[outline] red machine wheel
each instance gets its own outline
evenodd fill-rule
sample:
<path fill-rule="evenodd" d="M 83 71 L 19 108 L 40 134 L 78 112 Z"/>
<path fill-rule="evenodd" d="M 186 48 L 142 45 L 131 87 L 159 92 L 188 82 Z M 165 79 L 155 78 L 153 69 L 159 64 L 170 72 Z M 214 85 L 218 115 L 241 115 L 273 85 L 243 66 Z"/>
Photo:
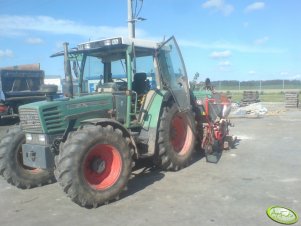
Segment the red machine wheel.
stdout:
<path fill-rule="evenodd" d="M 89 125 L 75 132 L 67 139 L 65 143 L 60 146 L 60 152 L 57 161 L 57 168 L 55 172 L 56 177 L 63 189 L 72 200 L 81 206 L 88 207 L 96 207 L 111 200 L 116 198 L 123 190 L 126 186 L 131 172 L 131 167 L 132 159 L 131 154 L 130 139 L 124 136 L 122 131 L 109 125 L 105 127 Z"/>

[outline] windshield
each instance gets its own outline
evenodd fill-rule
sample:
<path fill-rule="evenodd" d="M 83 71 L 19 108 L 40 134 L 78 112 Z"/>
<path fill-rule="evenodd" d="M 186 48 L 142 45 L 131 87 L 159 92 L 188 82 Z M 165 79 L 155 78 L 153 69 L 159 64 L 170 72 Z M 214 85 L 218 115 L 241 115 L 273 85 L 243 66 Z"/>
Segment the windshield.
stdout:
<path fill-rule="evenodd" d="M 115 61 L 107 62 L 103 62 L 103 60 L 97 57 L 93 56 L 87 56 L 86 59 L 83 70 L 83 79 L 86 80 L 93 80 L 97 79 L 101 80 L 102 83 L 112 82 L 116 79 L 125 79 L 127 78 L 126 74 L 126 70 L 125 59 L 120 59 Z"/>
<path fill-rule="evenodd" d="M 102 58 L 95 55 L 85 55 L 80 53 L 78 54 L 69 54 L 69 59 L 71 64 L 73 81 L 76 81 L 82 79 L 83 91 L 89 90 L 91 92 L 97 91 L 99 87 L 109 83 L 115 83 L 118 90 L 126 90 L 128 81 L 127 70 L 127 63 L 125 57 L 125 53 L 119 55 L 119 58 L 108 57 Z M 143 55 L 135 58 L 135 68 L 133 68 L 133 77 L 131 82 L 135 81 L 135 74 L 137 79 L 142 73 L 144 78 L 145 77 L 144 81 L 147 82 L 147 90 L 151 89 L 155 89 L 157 86 L 154 63 L 154 57 L 152 53 L 151 55 L 147 56 Z"/>
<path fill-rule="evenodd" d="M 103 69 L 103 65 L 101 61 L 102 60 L 98 58 L 93 56 L 87 56 L 86 59 L 85 64 L 83 70 L 83 78 L 84 80 L 93 79 L 99 79 L 103 78 L 103 74 L 104 70 Z"/>
<path fill-rule="evenodd" d="M 164 86 L 171 92 L 181 111 L 188 110 L 190 106 L 190 101 L 189 90 L 186 72 L 185 66 L 179 49 L 177 44 L 174 38 L 172 37 L 160 47 L 158 56 L 160 71 Z"/>

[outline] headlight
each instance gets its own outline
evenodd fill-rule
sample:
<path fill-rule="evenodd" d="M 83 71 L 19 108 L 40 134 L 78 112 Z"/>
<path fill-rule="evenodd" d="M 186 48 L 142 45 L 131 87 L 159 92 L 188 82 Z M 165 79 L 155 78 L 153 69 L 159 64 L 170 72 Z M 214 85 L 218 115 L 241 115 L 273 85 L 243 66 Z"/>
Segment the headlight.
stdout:
<path fill-rule="evenodd" d="M 39 134 L 38 137 L 38 141 L 44 143 L 45 143 L 45 141 L 46 139 L 44 134 Z"/>
<path fill-rule="evenodd" d="M 81 44 L 78 45 L 78 50 L 85 50 L 90 49 L 101 48 L 105 46 L 108 46 L 122 44 L 122 39 L 120 38 L 113 38 L 115 39 L 110 39 L 95 41 L 90 42 Z"/>
<path fill-rule="evenodd" d="M 43 134 L 34 134 L 26 133 L 25 135 L 26 139 L 26 143 L 37 144 L 42 145 L 46 145 L 48 140 L 47 137 L 47 135 Z"/>
<path fill-rule="evenodd" d="M 25 136 L 26 137 L 26 141 L 32 141 L 33 137 L 32 139 L 32 134 L 26 133 Z"/>
<path fill-rule="evenodd" d="M 107 46 L 111 45 L 111 40 L 105 40 L 104 43 L 105 46 Z"/>
<path fill-rule="evenodd" d="M 90 49 L 91 48 L 90 43 L 86 43 L 84 46 L 84 49 Z"/>
<path fill-rule="evenodd" d="M 112 45 L 114 45 L 121 44 L 121 40 L 118 38 L 116 39 L 112 39 L 111 43 L 112 41 Z"/>

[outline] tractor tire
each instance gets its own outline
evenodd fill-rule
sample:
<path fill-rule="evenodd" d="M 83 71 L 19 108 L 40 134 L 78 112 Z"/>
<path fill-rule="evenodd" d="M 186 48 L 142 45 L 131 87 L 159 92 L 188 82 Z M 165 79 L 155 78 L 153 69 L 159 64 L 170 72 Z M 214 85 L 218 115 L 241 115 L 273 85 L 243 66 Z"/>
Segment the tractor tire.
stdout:
<path fill-rule="evenodd" d="M 1 139 L 0 144 L 0 174 L 4 177 L 7 182 L 19 188 L 26 189 L 44 185 L 49 184 L 55 181 L 54 175 L 52 170 L 47 170 L 35 168 L 28 167 L 23 164 L 22 146 L 25 142 L 25 135 L 22 130 L 18 127 L 13 127 L 7 131 L 7 134 Z"/>
<path fill-rule="evenodd" d="M 195 120 L 192 112 L 180 113 L 177 106 L 175 102 L 169 102 L 163 109 L 160 120 L 159 124 L 158 135 L 158 152 L 155 159 L 155 163 L 164 170 L 176 171 L 181 169 L 185 167 L 189 164 L 195 145 Z"/>
<path fill-rule="evenodd" d="M 130 145 L 130 139 L 123 134 L 121 130 L 113 128 L 109 125 L 105 127 L 99 126 L 89 126 L 80 129 L 69 136 L 65 143 L 60 146 L 60 152 L 57 161 L 57 166 L 55 174 L 64 191 L 72 201 L 83 207 L 90 208 L 95 208 L 102 204 L 107 203 L 111 200 L 118 199 L 120 193 L 125 189 L 131 173 L 132 155 L 133 150 Z"/>

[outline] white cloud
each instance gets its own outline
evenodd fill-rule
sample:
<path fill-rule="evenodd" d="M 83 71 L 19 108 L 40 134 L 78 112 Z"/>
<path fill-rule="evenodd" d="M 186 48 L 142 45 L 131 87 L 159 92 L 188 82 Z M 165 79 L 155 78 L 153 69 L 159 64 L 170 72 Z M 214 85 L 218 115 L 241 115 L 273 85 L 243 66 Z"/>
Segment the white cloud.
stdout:
<path fill-rule="evenodd" d="M 231 66 L 231 63 L 228 61 L 221 61 L 220 63 L 219 61 L 219 66 L 223 67 L 227 67 Z"/>
<path fill-rule="evenodd" d="M 226 60 L 227 61 L 222 61 L 218 63 L 219 69 L 221 71 L 229 71 L 231 64 L 230 62 Z"/>
<path fill-rule="evenodd" d="M 43 43 L 44 41 L 40 38 L 35 38 L 29 37 L 31 38 L 28 38 L 24 41 L 27 43 L 33 45 L 38 45 Z"/>
<path fill-rule="evenodd" d="M 281 77 L 284 79 L 299 80 L 301 80 L 301 74 L 299 73 L 295 73 L 297 74 L 287 71 L 283 71 L 281 72 L 280 73 Z"/>
<path fill-rule="evenodd" d="M 3 50 L 0 49 L 0 58 L 3 58 L 10 57 L 10 58 L 14 56 L 14 55 L 13 51 L 9 49 Z"/>
<path fill-rule="evenodd" d="M 282 76 L 287 76 L 289 73 L 286 71 L 284 71 L 279 74 Z"/>
<path fill-rule="evenodd" d="M 43 32 L 55 34 L 61 34 L 65 35 L 67 34 L 83 36 L 83 37 L 88 38 L 112 37 L 113 36 L 128 36 L 128 30 L 126 26 L 120 27 L 98 26 L 94 26 L 82 24 L 75 21 L 58 19 L 52 17 L 46 16 L 20 16 L 0 15 L 0 25 L 1 23 L 0 32 L 1 36 L 5 34 L 24 34 L 24 32 L 33 31 Z M 142 36 L 145 34 L 141 29 L 136 29 L 136 36 Z"/>
<path fill-rule="evenodd" d="M 215 51 L 210 54 L 210 57 L 216 59 L 227 58 L 231 56 L 231 51 L 227 50 L 223 51 Z"/>
<path fill-rule="evenodd" d="M 249 5 L 245 8 L 245 12 L 250 12 L 258 10 L 261 10 L 265 8 L 265 3 L 263 2 L 255 2 Z"/>
<path fill-rule="evenodd" d="M 249 73 L 247 74 L 251 75 L 255 75 L 257 73 L 253 70 L 251 70 L 247 72 Z"/>
<path fill-rule="evenodd" d="M 257 46 L 245 44 L 236 43 L 224 42 L 217 41 L 217 42 L 208 43 L 197 41 L 183 40 L 179 40 L 179 44 L 182 46 L 197 48 L 204 49 L 210 49 L 214 50 L 219 49 L 219 50 L 226 49 L 243 53 L 260 53 L 277 54 L 282 53 L 286 51 L 286 49 L 276 48 L 270 48 L 261 46 Z"/>
<path fill-rule="evenodd" d="M 259 45 L 265 44 L 270 38 L 267 36 L 264 37 L 259 39 L 256 39 L 254 42 L 254 44 Z"/>
<path fill-rule="evenodd" d="M 234 7 L 232 5 L 228 4 L 223 0 L 208 0 L 202 4 L 202 7 L 205 8 L 212 9 L 216 11 L 222 12 L 226 16 L 231 14 L 234 10 Z"/>
<path fill-rule="evenodd" d="M 291 79 L 296 80 L 301 80 L 301 74 L 297 74 L 293 76 L 292 75 Z"/>

